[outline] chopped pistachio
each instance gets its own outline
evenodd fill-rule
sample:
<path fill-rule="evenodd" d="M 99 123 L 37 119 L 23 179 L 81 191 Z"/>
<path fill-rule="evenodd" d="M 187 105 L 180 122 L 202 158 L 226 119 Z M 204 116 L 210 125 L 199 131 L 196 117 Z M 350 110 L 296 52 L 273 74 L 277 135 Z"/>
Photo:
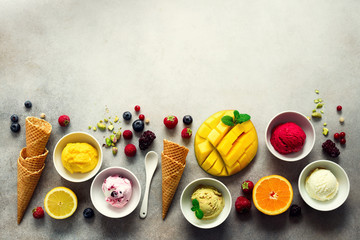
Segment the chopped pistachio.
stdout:
<path fill-rule="evenodd" d="M 110 138 L 113 143 L 116 143 L 117 141 L 117 137 L 114 135 L 110 135 Z"/>
<path fill-rule="evenodd" d="M 327 125 L 326 121 L 324 124 L 323 122 L 323 126 L 327 126 Z"/>
<path fill-rule="evenodd" d="M 111 131 L 115 128 L 114 127 L 113 125 L 109 125 L 108 128 L 109 131 Z"/>
<path fill-rule="evenodd" d="M 329 129 L 324 127 L 323 130 L 323 135 L 326 136 L 328 135 Z"/>
<path fill-rule="evenodd" d="M 88 129 L 91 129 L 92 127 L 93 126 L 88 126 Z"/>
<path fill-rule="evenodd" d="M 115 123 L 118 122 L 119 118 L 117 115 L 114 120 Z"/>
<path fill-rule="evenodd" d="M 313 113 L 316 112 L 316 109 L 313 109 L 312 111 Z"/>
<path fill-rule="evenodd" d="M 118 151 L 118 148 L 117 147 L 113 147 L 112 150 L 113 155 L 116 155 Z"/>
<path fill-rule="evenodd" d="M 317 94 L 319 94 L 319 90 L 316 89 L 315 92 Z"/>
<path fill-rule="evenodd" d="M 319 112 L 322 114 L 324 114 L 324 111 L 322 110 Z"/>
<path fill-rule="evenodd" d="M 112 145 L 112 141 L 108 138 L 105 139 L 106 145 L 110 147 Z"/>
<path fill-rule="evenodd" d="M 121 131 L 119 130 L 116 134 L 116 138 L 119 140 L 121 136 Z"/>
<path fill-rule="evenodd" d="M 316 103 L 319 103 L 319 101 L 320 100 L 316 99 L 315 98 L 314 103 L 318 104 Z"/>
<path fill-rule="evenodd" d="M 310 116 L 307 116 L 307 119 L 310 120 L 311 120 Z"/>
<path fill-rule="evenodd" d="M 98 129 L 94 126 L 93 129 L 95 131 Z"/>
<path fill-rule="evenodd" d="M 324 104 L 320 103 L 319 102 L 316 106 L 317 109 L 322 108 Z"/>
<path fill-rule="evenodd" d="M 320 103 L 323 102 L 323 101 L 320 97 L 318 100 Z"/>
<path fill-rule="evenodd" d="M 312 117 L 317 118 L 322 118 L 322 117 L 321 113 L 317 112 L 316 112 L 312 114 Z"/>
<path fill-rule="evenodd" d="M 103 120 L 98 121 L 101 123 L 103 123 Z"/>
<path fill-rule="evenodd" d="M 97 123 L 97 127 L 101 130 L 104 131 L 106 129 L 106 125 L 102 123 Z"/>
<path fill-rule="evenodd" d="M 105 117 L 104 122 L 107 123 L 108 121 L 107 117 L 106 119 Z"/>

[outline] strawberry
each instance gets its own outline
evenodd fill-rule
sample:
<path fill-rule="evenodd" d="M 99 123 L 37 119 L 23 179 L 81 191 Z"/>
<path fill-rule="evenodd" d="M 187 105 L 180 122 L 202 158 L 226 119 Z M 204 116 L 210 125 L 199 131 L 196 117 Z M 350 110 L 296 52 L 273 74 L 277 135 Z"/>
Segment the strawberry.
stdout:
<path fill-rule="evenodd" d="M 184 128 L 181 133 L 182 138 L 190 138 L 192 135 L 192 130 L 189 128 Z"/>
<path fill-rule="evenodd" d="M 65 115 L 61 115 L 58 120 L 58 121 L 60 125 L 60 126 L 65 127 L 69 125 L 70 121 L 70 120 L 69 116 Z"/>
<path fill-rule="evenodd" d="M 241 186 L 242 190 L 245 194 L 251 194 L 254 187 L 254 185 L 252 181 L 246 180 L 248 181 L 244 181 Z"/>
<path fill-rule="evenodd" d="M 131 144 L 127 144 L 125 147 L 124 151 L 126 156 L 131 157 L 135 156 L 136 152 L 136 148 L 135 145 Z"/>
<path fill-rule="evenodd" d="M 178 120 L 176 116 L 170 115 L 166 117 L 165 116 L 163 123 L 164 121 L 165 126 L 169 129 L 171 129 L 175 128 L 178 122 Z"/>
<path fill-rule="evenodd" d="M 39 219 L 44 217 L 44 209 L 43 211 L 42 207 L 37 207 L 32 210 L 33 216 L 34 218 Z"/>
<path fill-rule="evenodd" d="M 244 213 L 249 212 L 251 208 L 251 204 L 250 200 L 249 200 L 246 198 L 242 196 L 239 196 L 236 201 L 235 204 L 236 211 L 239 213 Z"/>

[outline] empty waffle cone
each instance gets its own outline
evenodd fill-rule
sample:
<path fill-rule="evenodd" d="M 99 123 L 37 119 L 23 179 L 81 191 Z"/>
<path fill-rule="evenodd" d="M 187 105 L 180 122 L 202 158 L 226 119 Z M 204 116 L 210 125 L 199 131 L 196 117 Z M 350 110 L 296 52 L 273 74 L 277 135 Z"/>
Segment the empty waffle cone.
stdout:
<path fill-rule="evenodd" d="M 34 172 L 40 170 L 44 165 L 46 158 L 48 154 L 48 151 L 45 147 L 45 153 L 42 154 L 34 157 L 27 157 L 26 150 L 26 148 L 23 148 L 20 153 L 19 160 L 20 164 L 26 169 L 31 172 Z"/>
<path fill-rule="evenodd" d="M 52 128 L 51 124 L 45 120 L 34 117 L 27 117 L 25 122 L 26 132 L 27 157 L 31 157 L 43 154 L 45 150 L 44 150 L 49 138 Z"/>
<path fill-rule="evenodd" d="M 185 164 L 187 153 L 188 155 L 189 149 L 176 143 L 164 139 L 163 142 L 164 148 L 163 153 L 173 159 L 176 160 Z"/>
<path fill-rule="evenodd" d="M 23 167 L 18 159 L 18 167 L 17 194 L 17 220 L 18 224 L 20 223 L 28 206 L 33 194 L 36 187 L 41 176 L 41 174 L 44 168 L 45 164 L 44 164 L 42 168 L 37 171 L 32 172 L 27 170 L 24 166 Z"/>
<path fill-rule="evenodd" d="M 177 188 L 182 176 L 186 163 L 184 164 L 177 161 L 162 153 L 162 217 L 164 220 L 171 204 L 173 198 L 176 192 Z"/>

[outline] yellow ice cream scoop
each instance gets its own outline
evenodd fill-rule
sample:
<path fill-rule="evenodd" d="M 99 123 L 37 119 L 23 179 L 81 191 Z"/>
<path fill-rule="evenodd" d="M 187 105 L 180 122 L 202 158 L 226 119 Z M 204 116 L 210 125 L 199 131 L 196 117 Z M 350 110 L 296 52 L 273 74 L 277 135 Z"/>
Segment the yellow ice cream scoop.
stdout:
<path fill-rule="evenodd" d="M 215 188 L 211 186 L 206 186 L 200 185 L 193 193 L 191 198 L 192 200 L 197 199 L 198 203 L 199 201 L 199 206 L 203 213 L 203 219 L 207 220 L 208 219 L 212 219 L 216 217 L 220 214 L 224 207 L 225 203 L 224 204 L 224 199 L 221 193 Z"/>
<path fill-rule="evenodd" d="M 94 147 L 87 143 L 68 143 L 62 152 L 61 158 L 63 166 L 71 173 L 79 172 L 84 173 L 88 172 L 94 169 L 98 162 L 98 152 Z"/>

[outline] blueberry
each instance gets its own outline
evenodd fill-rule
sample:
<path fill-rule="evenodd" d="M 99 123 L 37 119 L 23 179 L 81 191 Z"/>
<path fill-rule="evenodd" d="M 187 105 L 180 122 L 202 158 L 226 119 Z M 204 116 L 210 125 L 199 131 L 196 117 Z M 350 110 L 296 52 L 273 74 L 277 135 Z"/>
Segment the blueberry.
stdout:
<path fill-rule="evenodd" d="M 117 197 L 117 193 L 118 192 L 114 191 L 112 192 L 111 193 L 112 198 L 113 197 Z"/>
<path fill-rule="evenodd" d="M 10 120 L 14 123 L 18 122 L 18 120 L 19 120 L 17 115 L 15 114 L 13 114 L 10 119 L 12 119 Z"/>
<path fill-rule="evenodd" d="M 290 216 L 294 217 L 302 215 L 301 214 L 301 207 L 295 204 L 291 206 L 290 209 Z"/>
<path fill-rule="evenodd" d="M 26 108 L 31 108 L 32 106 L 32 104 L 29 100 L 24 103 L 24 104 Z"/>
<path fill-rule="evenodd" d="M 94 212 L 93 209 L 89 208 L 86 208 L 83 212 L 83 216 L 86 218 L 92 218 L 94 216 Z"/>
<path fill-rule="evenodd" d="M 189 115 L 185 115 L 183 118 L 183 123 L 187 125 L 190 125 L 193 121 L 192 117 Z"/>
<path fill-rule="evenodd" d="M 144 128 L 144 122 L 139 119 L 138 119 L 134 121 L 132 125 L 132 126 L 134 130 L 134 131 L 139 132 L 141 132 Z"/>
<path fill-rule="evenodd" d="M 14 132 L 18 132 L 20 129 L 20 125 L 17 123 L 12 123 L 10 127 L 11 131 Z"/>
<path fill-rule="evenodd" d="M 128 111 L 127 111 L 123 113 L 123 116 L 124 120 L 130 120 L 132 118 L 132 114 Z"/>

